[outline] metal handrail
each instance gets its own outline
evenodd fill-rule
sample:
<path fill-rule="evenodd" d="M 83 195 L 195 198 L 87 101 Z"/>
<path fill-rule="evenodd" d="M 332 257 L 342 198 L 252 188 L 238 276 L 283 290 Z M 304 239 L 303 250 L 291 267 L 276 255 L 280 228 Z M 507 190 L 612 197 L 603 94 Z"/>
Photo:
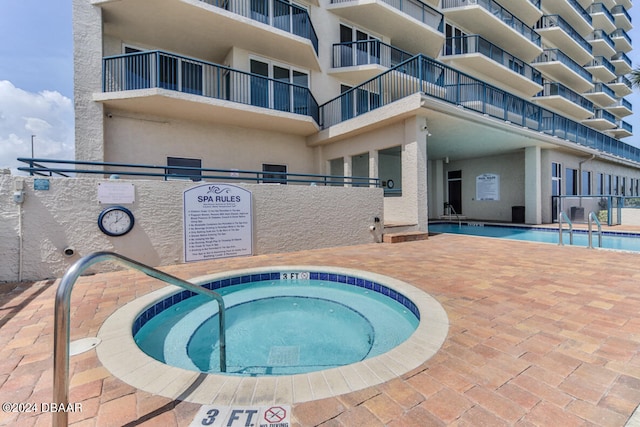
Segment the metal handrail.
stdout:
<path fill-rule="evenodd" d="M 592 238 L 592 224 L 594 221 L 597 225 L 598 241 L 598 247 L 602 247 L 602 226 L 595 212 L 591 211 L 588 216 L 588 247 L 593 249 Z"/>
<path fill-rule="evenodd" d="M 85 270 L 94 264 L 105 261 L 113 261 L 141 272 L 149 276 L 196 293 L 211 297 L 217 300 L 219 311 L 220 345 L 220 372 L 226 372 L 226 343 L 225 320 L 225 305 L 222 296 L 215 292 L 183 280 L 118 254 L 107 252 L 96 252 L 79 259 L 69 268 L 61 280 L 56 292 L 54 311 L 54 357 L 53 380 L 53 401 L 62 407 L 67 407 L 69 396 L 69 339 L 70 299 L 72 290 L 76 281 Z M 53 427 L 59 427 L 68 426 L 68 414 L 64 411 L 53 413 Z"/>
<path fill-rule="evenodd" d="M 569 228 L 570 244 L 573 245 L 573 224 L 564 211 L 561 211 L 559 217 L 558 222 L 559 220 L 559 245 L 562 246 L 564 245 L 563 240 L 563 218 L 564 218 L 569 226 Z"/>
<path fill-rule="evenodd" d="M 456 217 L 457 218 L 459 227 L 461 227 L 461 220 L 458 214 L 455 209 L 450 202 L 445 202 L 445 207 L 448 208 L 449 208 L 449 220 L 451 220 L 451 213 L 453 210 L 453 213 Z"/>

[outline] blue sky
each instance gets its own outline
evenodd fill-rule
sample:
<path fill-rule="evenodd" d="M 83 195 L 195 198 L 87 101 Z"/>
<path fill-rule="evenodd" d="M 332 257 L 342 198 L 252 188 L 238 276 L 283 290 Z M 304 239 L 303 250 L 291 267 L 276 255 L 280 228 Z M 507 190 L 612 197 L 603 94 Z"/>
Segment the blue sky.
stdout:
<path fill-rule="evenodd" d="M 35 156 L 58 159 L 72 159 L 74 150 L 73 119 L 73 62 L 71 0 L 0 0 L 0 91 L 0 168 L 17 167 L 16 157 L 31 157 L 31 135 L 35 135 L 34 142 Z M 635 135 L 622 141 L 640 147 L 640 89 L 626 98 L 633 104 L 635 113 L 623 119 L 633 126 Z M 636 5 L 629 11 L 636 28 L 629 33 L 637 49 L 629 54 L 635 68 L 640 66 L 640 5 Z"/>

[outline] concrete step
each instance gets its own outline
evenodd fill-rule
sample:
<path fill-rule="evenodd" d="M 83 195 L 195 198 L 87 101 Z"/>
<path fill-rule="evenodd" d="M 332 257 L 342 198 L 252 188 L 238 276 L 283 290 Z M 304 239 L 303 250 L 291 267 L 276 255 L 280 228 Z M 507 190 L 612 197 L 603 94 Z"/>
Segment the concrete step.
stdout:
<path fill-rule="evenodd" d="M 387 233 L 383 234 L 383 243 L 398 243 L 428 239 L 428 233 L 426 232 L 413 231 L 411 232 Z"/>

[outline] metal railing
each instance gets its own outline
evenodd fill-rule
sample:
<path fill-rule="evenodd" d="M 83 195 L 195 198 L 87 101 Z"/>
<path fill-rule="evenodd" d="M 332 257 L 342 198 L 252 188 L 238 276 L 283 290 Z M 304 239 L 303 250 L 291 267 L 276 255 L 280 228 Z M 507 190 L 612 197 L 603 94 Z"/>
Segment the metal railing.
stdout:
<path fill-rule="evenodd" d="M 608 60 L 605 57 L 601 56 L 596 56 L 595 58 L 586 65 L 585 64 L 585 68 L 602 66 L 609 70 L 611 73 L 615 74 L 615 66 Z"/>
<path fill-rule="evenodd" d="M 632 62 L 630 58 L 623 52 L 617 52 L 616 54 L 611 57 L 611 61 L 619 61 L 617 60 L 623 61 L 630 67 L 632 67 Z"/>
<path fill-rule="evenodd" d="M 379 0 L 381 1 L 438 31 L 442 33 L 444 30 L 444 15 L 430 6 L 418 0 Z M 331 4 L 347 3 L 354 0 L 331 0 Z"/>
<path fill-rule="evenodd" d="M 604 133 L 546 109 L 541 106 L 507 92 L 428 57 L 421 55 L 416 56 L 347 91 L 319 107 L 320 126 L 324 129 L 374 110 L 408 96 L 418 93 L 482 114 L 501 119 L 526 128 L 557 137 L 612 155 L 640 162 L 640 148 L 627 144 Z"/>
<path fill-rule="evenodd" d="M 602 226 L 595 212 L 591 211 L 588 217 L 588 247 L 593 249 L 592 236 L 592 227 L 594 221 L 597 226 L 598 242 L 598 247 L 602 247 Z"/>
<path fill-rule="evenodd" d="M 512 55 L 478 35 L 465 35 L 467 36 L 450 37 L 446 39 L 443 51 L 443 56 L 449 56 L 475 53 L 479 53 L 485 56 L 519 74 L 539 84 L 542 84 L 542 74 L 537 70 L 524 61 Z"/>
<path fill-rule="evenodd" d="M 493 0 L 474 0 L 470 1 L 464 0 L 442 0 L 442 9 L 454 8 L 459 7 L 464 7 L 472 5 L 477 5 L 483 8 L 517 32 L 538 46 L 541 46 L 541 36 L 531 27 L 516 17 L 510 12 L 495 1 Z"/>
<path fill-rule="evenodd" d="M 260 171 L 233 169 L 224 169 L 202 168 L 183 166 L 151 165 L 109 162 L 102 162 L 29 158 L 17 158 L 19 162 L 29 165 L 17 169 L 34 175 L 38 173 L 57 174 L 70 173 L 99 175 L 117 177 L 124 176 L 147 177 L 161 178 L 169 180 L 178 179 L 198 181 L 205 180 L 240 181 L 262 183 L 297 184 L 332 186 L 356 185 L 361 186 L 380 187 L 380 179 L 368 177 L 327 175 L 266 171 Z M 79 169 L 75 166 L 87 166 L 92 168 Z M 50 164 L 55 166 L 48 167 L 43 165 Z M 59 165 L 69 165 L 63 168 Z"/>
<path fill-rule="evenodd" d="M 70 305 L 71 293 L 77 280 L 84 271 L 91 266 L 104 261 L 113 261 L 146 274 L 146 275 L 185 289 L 194 293 L 204 295 L 215 299 L 218 305 L 219 311 L 220 345 L 220 372 L 226 372 L 226 342 L 225 319 L 225 307 L 224 300 L 218 293 L 183 280 L 118 254 L 107 252 L 97 252 L 79 259 L 69 268 L 61 280 L 56 292 L 54 311 L 54 336 L 53 401 L 62 408 L 66 408 L 69 402 L 69 387 Z M 53 427 L 62 427 L 68 425 L 68 415 L 66 411 L 53 412 Z"/>
<path fill-rule="evenodd" d="M 559 215 L 558 219 L 559 229 L 559 245 L 562 246 L 564 245 L 563 238 L 563 233 L 564 229 L 563 225 L 565 220 L 569 227 L 568 231 L 569 229 L 570 244 L 573 245 L 573 225 L 571 221 L 567 215 L 563 210 Z"/>
<path fill-rule="evenodd" d="M 308 88 L 293 83 L 277 80 L 216 64 L 159 51 L 146 51 L 103 58 L 103 92 L 110 92 L 157 88 L 165 89 L 281 111 L 310 116 L 318 121 L 318 104 Z"/>
<path fill-rule="evenodd" d="M 614 15 L 624 15 L 629 22 L 630 24 L 632 21 L 632 19 L 630 15 L 626 9 L 623 5 L 616 5 L 611 9 L 611 13 Z"/>
<path fill-rule="evenodd" d="M 592 40 L 593 41 L 598 40 L 602 40 L 606 42 L 612 49 L 615 49 L 615 45 L 614 43 L 606 32 L 600 29 L 597 29 L 591 33 L 588 40 Z"/>
<path fill-rule="evenodd" d="M 594 115 L 590 118 L 586 120 L 601 119 L 602 119 L 607 121 L 613 124 L 616 124 L 616 117 L 611 113 L 603 109 L 594 109 Z"/>
<path fill-rule="evenodd" d="M 594 83 L 594 88 L 584 93 L 592 94 L 597 93 L 603 93 L 609 96 L 614 99 L 616 98 L 616 95 L 614 91 L 605 84 L 600 82 L 596 82 L 598 83 Z"/>
<path fill-rule="evenodd" d="M 594 111 L 594 107 L 593 103 L 581 95 L 570 89 L 560 83 L 552 82 L 545 83 L 542 91 L 535 95 L 536 97 L 560 96 L 583 108 L 592 112 Z"/>
<path fill-rule="evenodd" d="M 625 39 L 631 45 L 632 41 L 630 37 L 624 29 L 620 28 L 616 29 L 616 30 L 609 34 L 610 39 L 617 38 L 621 38 Z"/>
<path fill-rule="evenodd" d="M 588 7 L 587 12 L 592 15 L 592 14 L 596 14 L 600 13 L 604 14 L 611 23 L 615 25 L 615 19 L 609 10 L 601 3 L 596 3 L 592 4 Z"/>
<path fill-rule="evenodd" d="M 569 24 L 559 15 L 546 15 L 541 17 L 537 23 L 535 28 L 537 29 L 560 28 L 575 41 L 584 49 L 588 52 L 592 54 L 592 45 L 586 40 Z"/>
<path fill-rule="evenodd" d="M 568 0 L 569 4 L 573 7 L 578 14 L 580 14 L 583 19 L 590 25 L 592 25 L 592 18 L 591 16 L 577 0 Z"/>
<path fill-rule="evenodd" d="M 333 45 L 333 59 L 332 66 L 335 68 L 375 64 L 387 67 L 393 67 L 413 57 L 414 55 L 382 42 L 379 40 L 363 40 L 365 41 L 347 42 Z"/>
<path fill-rule="evenodd" d="M 301 7 L 283 0 L 251 0 L 250 2 L 242 0 L 199 0 L 205 3 L 227 10 L 234 13 L 307 39 L 311 41 L 317 55 L 318 52 L 318 38 L 307 10 Z"/>

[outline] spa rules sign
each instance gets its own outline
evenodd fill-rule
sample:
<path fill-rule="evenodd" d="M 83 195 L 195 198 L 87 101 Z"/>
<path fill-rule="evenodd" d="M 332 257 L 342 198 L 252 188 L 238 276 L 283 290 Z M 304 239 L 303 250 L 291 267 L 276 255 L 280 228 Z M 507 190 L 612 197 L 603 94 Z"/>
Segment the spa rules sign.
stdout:
<path fill-rule="evenodd" d="M 252 228 L 252 195 L 250 191 L 237 186 L 226 184 L 203 184 L 184 191 L 183 196 L 184 257 L 185 262 L 250 255 L 253 251 L 252 242 L 253 235 Z"/>

